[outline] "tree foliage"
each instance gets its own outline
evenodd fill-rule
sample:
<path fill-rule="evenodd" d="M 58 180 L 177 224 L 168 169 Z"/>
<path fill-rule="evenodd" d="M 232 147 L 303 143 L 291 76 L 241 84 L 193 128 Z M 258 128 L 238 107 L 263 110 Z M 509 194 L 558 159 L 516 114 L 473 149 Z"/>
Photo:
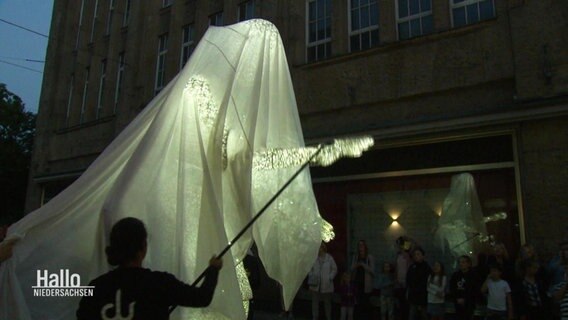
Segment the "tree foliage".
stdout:
<path fill-rule="evenodd" d="M 2 204 L 0 219 L 0 225 L 18 218 L 23 215 L 27 184 L 31 160 L 31 156 L 35 131 L 35 125 L 36 115 L 24 109 L 25 105 L 19 97 L 8 90 L 5 84 L 0 83 L 0 201 Z"/>

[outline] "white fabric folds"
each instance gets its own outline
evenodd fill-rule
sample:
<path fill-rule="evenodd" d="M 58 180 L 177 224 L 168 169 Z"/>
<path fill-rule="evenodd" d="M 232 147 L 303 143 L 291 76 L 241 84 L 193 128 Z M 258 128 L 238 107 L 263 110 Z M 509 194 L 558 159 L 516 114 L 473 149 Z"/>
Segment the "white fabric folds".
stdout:
<path fill-rule="evenodd" d="M 14 256 L 0 266 L 0 319 L 74 319 L 80 297 L 34 297 L 32 288 L 37 282 L 37 270 L 47 270 L 53 274 L 64 268 L 81 276 L 81 286 L 109 270 L 104 252 L 111 226 L 122 217 L 133 216 L 145 221 L 149 234 L 148 251 L 144 266 L 154 270 L 167 271 L 190 283 L 205 269 L 211 256 L 221 250 L 300 166 L 253 170 L 253 155 L 273 149 L 302 149 L 304 145 L 295 98 L 282 42 L 275 27 L 267 21 L 254 20 L 226 27 L 210 27 L 185 67 L 108 147 L 78 180 L 51 201 L 10 227 L 7 238 L 21 238 L 14 249 Z M 324 224 L 318 212 L 308 170 L 300 175 L 224 258 L 224 268 L 211 306 L 204 310 L 177 308 L 171 319 L 245 319 L 236 268 L 254 239 L 258 247 L 260 257 L 269 275 L 282 284 L 285 304 L 289 305 L 316 257 Z"/>
<path fill-rule="evenodd" d="M 487 231 L 483 214 L 477 193 L 473 176 L 467 172 L 452 176 L 450 191 L 444 201 L 441 215 L 438 221 L 438 228 L 436 234 L 438 244 L 443 251 L 447 248 L 455 259 L 463 255 L 468 255 L 477 254 L 480 247 L 480 240 L 487 238 Z"/>

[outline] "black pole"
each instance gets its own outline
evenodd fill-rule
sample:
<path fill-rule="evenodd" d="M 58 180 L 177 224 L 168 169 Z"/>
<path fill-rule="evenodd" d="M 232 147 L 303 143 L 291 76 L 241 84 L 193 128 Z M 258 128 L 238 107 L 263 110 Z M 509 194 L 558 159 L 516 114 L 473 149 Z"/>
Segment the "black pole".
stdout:
<path fill-rule="evenodd" d="M 477 232 L 472 236 L 468 238 L 460 243 L 451 248 L 451 250 L 452 250 L 463 245 L 464 244 L 476 238 L 477 237 L 481 236 L 481 233 Z"/>
<path fill-rule="evenodd" d="M 227 245 L 216 257 L 221 258 L 245 233 L 254 223 L 278 197 L 295 179 L 305 168 L 309 166 L 310 162 L 321 152 L 324 146 L 325 145 L 321 144 L 311 157 L 303 164 L 301 168 L 296 171 L 292 176 L 272 197 L 246 225 L 242 229 Z M 204 270 L 194 281 L 190 286 L 195 286 L 204 278 L 206 270 Z M 173 312 L 177 306 L 177 305 L 170 307 L 169 313 Z"/>

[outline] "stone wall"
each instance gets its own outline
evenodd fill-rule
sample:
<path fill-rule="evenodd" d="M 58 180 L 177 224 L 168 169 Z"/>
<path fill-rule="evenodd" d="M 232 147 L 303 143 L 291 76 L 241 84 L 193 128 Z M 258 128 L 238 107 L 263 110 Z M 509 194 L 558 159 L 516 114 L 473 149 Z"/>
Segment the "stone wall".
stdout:
<path fill-rule="evenodd" d="M 542 251 L 544 256 L 549 256 L 556 252 L 558 241 L 568 237 L 568 149 L 568 116 L 554 119 L 521 123 L 520 128 L 519 142 L 518 140 L 523 200 L 527 238 L 529 243 L 533 243 Z"/>

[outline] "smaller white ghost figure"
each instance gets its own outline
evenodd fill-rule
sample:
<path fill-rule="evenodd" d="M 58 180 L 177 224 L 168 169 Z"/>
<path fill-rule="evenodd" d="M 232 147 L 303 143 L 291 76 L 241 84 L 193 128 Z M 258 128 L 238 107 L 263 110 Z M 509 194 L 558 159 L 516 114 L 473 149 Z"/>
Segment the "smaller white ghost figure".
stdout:
<path fill-rule="evenodd" d="M 475 246 L 480 241 L 474 241 L 475 238 L 483 239 L 487 237 L 487 232 L 483 215 L 472 175 L 468 173 L 462 173 L 452 177 L 450 190 L 444 201 L 441 215 L 438 221 L 438 227 L 435 235 L 439 245 L 444 251 L 449 248 L 451 254 L 456 258 L 463 255 L 469 255 L 476 250 Z"/>

